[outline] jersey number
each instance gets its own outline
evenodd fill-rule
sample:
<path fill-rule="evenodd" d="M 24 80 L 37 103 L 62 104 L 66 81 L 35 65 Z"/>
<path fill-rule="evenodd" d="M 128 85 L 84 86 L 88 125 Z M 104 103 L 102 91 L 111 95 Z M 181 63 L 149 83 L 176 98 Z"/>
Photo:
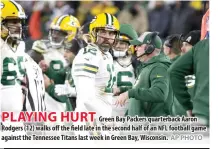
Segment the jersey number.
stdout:
<path fill-rule="evenodd" d="M 93 55 L 96 55 L 97 49 L 92 48 L 88 49 L 86 48 L 85 47 L 84 52 L 83 54 L 90 53 Z"/>
<path fill-rule="evenodd" d="M 3 61 L 3 72 L 1 80 L 1 84 L 4 85 L 15 85 L 17 77 L 18 77 L 17 75 L 16 68 L 17 64 L 16 66 L 16 61 L 12 58 L 6 57 Z M 24 75 L 25 73 L 25 69 L 21 66 L 23 66 L 22 63 L 24 62 L 23 57 L 22 58 L 21 56 L 17 58 L 18 68 L 19 71 L 21 75 Z"/>
<path fill-rule="evenodd" d="M 113 74 L 114 70 L 114 66 L 112 65 L 111 67 L 108 63 L 107 68 L 108 73 L 109 71 L 110 77 L 110 78 L 108 82 L 106 87 L 105 92 L 112 92 L 112 88 L 116 79 L 116 78 Z"/>
<path fill-rule="evenodd" d="M 133 76 L 133 74 L 129 71 L 121 71 L 123 72 L 118 72 L 117 75 L 117 86 L 119 87 L 123 86 L 132 87 L 133 86 L 132 82 L 128 81 L 123 81 L 121 80 L 125 78 L 124 77 L 132 78 Z"/>
<path fill-rule="evenodd" d="M 50 62 L 50 67 L 51 67 L 53 71 L 58 71 L 64 68 L 63 63 L 62 61 L 58 60 L 54 60 Z"/>

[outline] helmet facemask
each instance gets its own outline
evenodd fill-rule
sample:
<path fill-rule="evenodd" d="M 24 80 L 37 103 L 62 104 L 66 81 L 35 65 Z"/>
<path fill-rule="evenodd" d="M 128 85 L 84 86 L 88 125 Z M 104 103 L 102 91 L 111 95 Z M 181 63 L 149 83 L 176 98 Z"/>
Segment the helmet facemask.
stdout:
<path fill-rule="evenodd" d="M 52 29 L 50 29 L 49 34 L 49 39 L 50 41 L 52 46 L 56 48 L 61 48 L 59 47 L 63 46 L 64 41 L 67 39 L 68 33 L 64 31 Z"/>
<path fill-rule="evenodd" d="M 116 31 L 112 30 L 108 30 L 104 28 L 99 28 L 94 30 L 95 34 L 94 32 L 95 35 L 93 35 L 97 38 L 95 38 L 96 40 L 95 42 L 100 48 L 103 52 L 108 52 L 112 47 L 115 43 L 116 39 L 118 33 Z M 114 41 L 111 41 L 112 40 Z"/>
<path fill-rule="evenodd" d="M 2 27 L 4 34 L 5 32 L 5 38 L 9 38 L 13 40 L 14 41 L 19 41 L 24 39 L 27 28 L 27 26 L 25 26 L 25 23 L 26 19 L 14 18 L 8 18 L 10 19 L 5 19 L 2 23 L 3 29 Z"/>
<path fill-rule="evenodd" d="M 123 57 L 127 56 L 129 47 L 130 46 L 129 42 L 124 40 L 118 40 L 120 39 L 116 40 L 116 42 L 113 47 L 113 56 L 117 58 L 119 57 Z"/>

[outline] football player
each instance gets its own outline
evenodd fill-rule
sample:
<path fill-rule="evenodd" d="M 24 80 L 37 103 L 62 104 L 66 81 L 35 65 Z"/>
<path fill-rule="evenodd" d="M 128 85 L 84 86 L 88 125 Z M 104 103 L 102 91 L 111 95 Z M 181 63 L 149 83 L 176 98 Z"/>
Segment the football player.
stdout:
<path fill-rule="evenodd" d="M 39 64 L 43 71 L 49 78 L 53 80 L 55 84 L 63 84 L 65 80 L 65 76 L 64 67 L 68 66 L 67 65 L 67 63 L 64 57 L 64 43 L 70 42 L 73 38 L 74 39 L 77 34 L 80 24 L 78 20 L 74 16 L 70 15 L 63 15 L 58 17 L 57 17 L 51 22 L 48 38 L 48 40 L 39 40 L 34 42 L 32 48 L 32 50 L 30 54 L 33 59 Z"/>
<path fill-rule="evenodd" d="M 78 39 L 73 39 L 71 43 L 71 46 L 66 47 L 65 50 L 64 57 L 66 60 L 68 65 L 69 66 L 65 67 L 66 76 L 65 80 L 65 84 L 56 84 L 56 85 L 51 83 L 51 79 L 50 81 L 49 78 L 46 77 L 45 79 L 46 89 L 49 95 L 54 98 L 61 102 L 66 102 L 67 104 L 67 111 L 70 111 L 75 109 L 76 105 L 76 92 L 74 82 L 71 74 L 72 64 L 73 61 L 78 52 L 82 47 L 85 42 L 83 42 L 82 46 L 78 41 Z M 70 102 L 71 100 L 71 104 Z"/>
<path fill-rule="evenodd" d="M 24 80 L 25 72 L 25 68 L 24 64 L 25 58 L 19 54 L 20 48 L 25 48 L 20 44 L 22 44 L 23 36 L 25 25 L 26 16 L 24 10 L 21 5 L 16 2 L 12 0 L 4 0 L 0 2 L 1 12 L 0 11 L 1 17 L 0 21 L 1 23 L 1 37 L 0 41 L 1 57 L 1 67 L 0 65 L 1 73 L 1 96 L 0 100 L 1 106 L 1 111 L 8 111 L 13 112 L 13 119 L 17 119 L 23 107 L 23 102 L 25 98 L 26 92 Z M 8 126 L 24 127 L 22 122 L 15 122 L 11 123 L 9 119 L 3 122 L 3 125 Z M 2 131 L 2 135 L 12 136 L 10 135 L 21 135 L 26 133 L 23 131 L 14 131 L 16 132 L 8 131 Z"/>
<path fill-rule="evenodd" d="M 108 13 L 101 13 L 94 17 L 94 19 L 90 22 L 89 29 L 89 33 L 93 43 L 89 43 L 86 47 L 81 49 L 75 58 L 73 62 L 73 66 L 72 70 L 73 78 L 75 83 L 77 94 L 77 98 L 76 107 L 75 111 L 95 111 L 97 114 L 97 116 L 102 116 L 107 117 L 112 116 L 112 96 L 113 98 L 112 88 L 115 81 L 115 76 L 113 64 L 113 59 L 109 51 L 115 43 L 116 39 L 119 35 L 119 31 L 120 27 L 119 23 L 116 17 Z"/>
<path fill-rule="evenodd" d="M 19 4 L 14 1 L 10 0 L 4 0 L 0 2 L 1 6 L 1 40 L 0 38 L 1 46 L 1 97 L 2 95 L 1 101 L 1 105 L 2 111 L 14 111 L 19 112 L 22 110 L 24 97 L 25 90 L 22 90 L 21 81 L 22 83 L 25 73 L 24 63 L 24 59 L 22 56 L 18 56 L 18 49 L 19 45 L 22 40 L 23 36 L 23 33 L 24 23 L 26 19 L 26 16 L 24 11 L 20 4 Z"/>
<path fill-rule="evenodd" d="M 66 45 L 75 38 L 79 29 L 80 25 L 78 21 L 74 16 L 70 15 L 62 15 L 62 16 L 55 18 L 51 24 L 48 38 L 50 39 L 48 40 L 41 40 L 34 42 L 31 53 L 30 54 L 31 56 L 40 66 L 45 75 L 44 74 L 44 79 L 47 80 L 51 80 L 54 84 L 64 84 L 65 82 L 66 74 L 65 67 L 67 66 L 67 62 L 64 57 L 64 45 Z M 47 111 L 64 111 L 67 109 L 66 102 L 62 102 L 58 100 L 58 99 L 51 96 L 46 91 L 45 95 L 46 101 L 45 99 L 46 107 Z M 44 83 L 48 85 L 48 81 Z"/>
<path fill-rule="evenodd" d="M 72 73 L 76 88 L 77 94 L 76 109 L 74 110 L 79 112 L 86 111 L 96 111 L 96 118 L 100 116 L 107 117 L 112 116 L 112 111 L 113 89 L 113 85 L 115 81 L 115 76 L 113 64 L 113 59 L 109 51 L 115 43 L 119 35 L 119 31 L 120 27 L 119 22 L 116 17 L 108 13 L 102 13 L 95 16 L 93 20 L 90 22 L 89 29 L 89 33 L 91 41 L 86 47 L 81 49 L 75 58 L 73 62 Z M 97 132 L 89 132 L 89 135 L 100 134 Z M 101 124 L 97 122 L 86 124 L 92 126 L 97 124 L 95 123 Z M 84 122 L 78 123 L 77 124 L 84 124 Z M 78 132 L 83 133 L 88 134 L 85 132 Z"/>
<path fill-rule="evenodd" d="M 117 38 L 117 41 L 114 47 L 113 46 L 112 54 L 114 61 L 114 67 L 115 71 L 116 79 L 114 90 L 114 93 L 121 93 L 126 91 L 132 87 L 135 82 L 134 67 L 133 69 L 131 58 L 132 60 L 132 54 L 134 51 L 134 47 L 130 45 L 129 41 L 132 40 L 139 38 L 136 32 L 131 25 L 127 24 L 121 24 L 120 29 L 120 35 L 118 40 Z M 122 107 L 114 107 L 113 111 L 113 115 L 116 116 L 124 116 L 126 110 L 126 106 Z M 116 98 L 117 97 L 113 98 L 116 99 Z"/>

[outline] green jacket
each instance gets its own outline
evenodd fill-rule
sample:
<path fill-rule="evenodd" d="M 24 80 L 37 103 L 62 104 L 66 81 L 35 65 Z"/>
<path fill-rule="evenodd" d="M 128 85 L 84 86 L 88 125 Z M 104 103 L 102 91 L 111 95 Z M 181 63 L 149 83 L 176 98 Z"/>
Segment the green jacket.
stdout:
<path fill-rule="evenodd" d="M 65 95 L 58 96 L 55 91 L 55 84 L 51 84 L 46 90 L 47 93 L 54 99 L 58 102 L 62 103 L 66 103 L 66 111 L 72 111 L 74 107 L 72 107 L 69 97 Z M 71 69 L 70 67 L 66 67 L 65 70 L 66 76 L 65 80 L 69 81 L 70 85 L 73 87 L 74 87 L 74 83 L 71 75 Z"/>
<path fill-rule="evenodd" d="M 192 112 L 195 116 L 203 118 L 207 121 L 207 122 L 209 126 L 209 39 L 206 39 L 199 42 L 188 52 L 179 58 L 172 66 L 169 70 L 169 72 L 170 78 L 174 93 L 175 93 L 176 97 L 186 110 L 192 110 Z M 192 98 L 193 104 L 191 101 L 191 97 L 186 86 L 185 85 L 185 79 L 184 77 L 188 75 L 192 75 L 195 74 L 196 78 L 193 99 Z"/>
<path fill-rule="evenodd" d="M 170 89 L 169 84 L 169 80 L 168 76 L 167 71 L 171 63 L 169 58 L 162 54 L 159 55 L 152 58 L 147 62 L 139 66 L 141 66 L 141 67 L 139 75 L 137 78 L 136 83 L 133 88 L 128 91 L 129 98 L 131 98 L 129 102 L 129 106 L 127 115 L 133 116 L 137 115 L 142 116 L 165 116 L 169 114 L 169 103 L 172 103 L 172 92 Z"/>
<path fill-rule="evenodd" d="M 179 55 L 175 57 L 176 58 L 171 59 L 172 64 L 173 63 L 181 56 Z"/>
<path fill-rule="evenodd" d="M 173 92 L 173 100 L 172 107 L 170 111 L 170 115 L 175 116 L 180 115 L 178 116 L 187 115 L 186 112 L 186 111 L 176 98 L 175 94 Z M 178 56 L 172 59 L 171 60 L 172 64 L 173 63 L 181 57 L 182 56 Z"/>

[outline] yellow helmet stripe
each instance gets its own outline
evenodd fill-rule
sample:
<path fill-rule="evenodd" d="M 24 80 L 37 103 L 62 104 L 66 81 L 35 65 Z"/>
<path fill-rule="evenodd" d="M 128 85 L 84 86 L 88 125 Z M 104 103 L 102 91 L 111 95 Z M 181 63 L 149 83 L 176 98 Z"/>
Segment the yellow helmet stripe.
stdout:
<path fill-rule="evenodd" d="M 60 17 L 59 17 L 57 21 L 56 25 L 59 25 L 59 27 L 61 23 L 64 18 L 68 16 L 69 15 L 64 15 Z"/>

